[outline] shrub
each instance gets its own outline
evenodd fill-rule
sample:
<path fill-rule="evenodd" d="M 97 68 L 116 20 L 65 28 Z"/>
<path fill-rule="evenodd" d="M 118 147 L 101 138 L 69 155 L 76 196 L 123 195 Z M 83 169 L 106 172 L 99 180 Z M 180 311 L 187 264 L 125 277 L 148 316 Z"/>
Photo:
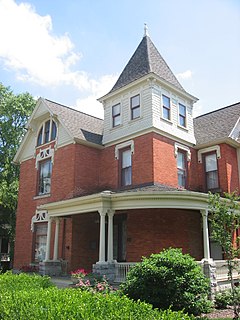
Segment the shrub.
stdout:
<path fill-rule="evenodd" d="M 232 295 L 230 291 L 228 290 L 225 291 L 217 292 L 215 296 L 215 307 L 218 309 L 223 309 L 227 308 L 227 306 L 232 304 Z"/>
<path fill-rule="evenodd" d="M 81 290 L 67 289 L 48 288 L 36 290 L 8 292 L 5 295 L 0 293 L 1 304 L 0 305 L 0 319 L 31 320 L 66 320 L 64 319 L 72 320 L 76 319 L 91 320 L 107 319 L 136 320 L 148 319 L 155 320 L 189 320 L 193 319 L 181 312 L 176 312 L 169 310 L 160 312 L 153 309 L 151 305 L 139 301 L 137 302 L 130 300 L 125 296 L 95 294 Z"/>
<path fill-rule="evenodd" d="M 182 254 L 181 249 L 167 249 L 158 254 L 153 254 L 148 258 L 143 258 L 143 261 L 131 268 L 127 276 L 126 283 L 122 285 L 122 289 L 123 293 L 128 295 L 131 299 L 144 301 L 152 304 L 154 308 L 167 309 L 171 306 L 173 310 L 182 310 L 182 309 L 191 314 L 198 315 L 204 312 L 210 311 L 211 302 L 207 299 L 210 291 L 210 287 L 208 279 L 204 276 L 200 267 L 194 259 L 189 254 Z"/>

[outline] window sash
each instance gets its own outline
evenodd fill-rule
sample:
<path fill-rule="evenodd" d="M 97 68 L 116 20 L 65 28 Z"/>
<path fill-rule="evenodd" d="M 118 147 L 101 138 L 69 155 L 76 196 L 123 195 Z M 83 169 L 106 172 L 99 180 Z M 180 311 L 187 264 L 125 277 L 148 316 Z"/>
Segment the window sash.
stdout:
<path fill-rule="evenodd" d="M 130 102 L 131 100 L 131 118 L 132 120 L 140 117 L 140 95 L 135 95 L 137 96 L 131 97 Z"/>
<path fill-rule="evenodd" d="M 186 188 L 187 178 L 187 170 L 186 153 L 181 151 L 178 151 L 177 156 L 177 166 L 178 182 L 178 186 L 181 187 Z"/>
<path fill-rule="evenodd" d="M 132 184 L 132 159 L 131 150 L 129 149 L 125 150 L 123 150 L 121 154 L 121 186 L 127 186 Z"/>
<path fill-rule="evenodd" d="M 113 123 L 113 127 L 117 126 L 121 124 L 120 108 L 120 104 L 118 104 L 112 107 L 112 115 Z"/>
<path fill-rule="evenodd" d="M 35 253 L 34 258 L 35 262 L 45 261 L 46 253 L 47 235 L 47 223 L 36 223 L 35 226 Z"/>
<path fill-rule="evenodd" d="M 179 123 L 181 126 L 186 127 L 186 106 L 185 106 L 181 104 L 179 104 Z"/>
<path fill-rule="evenodd" d="M 47 120 L 42 126 L 38 134 L 37 141 L 37 146 L 44 144 L 56 139 L 57 133 L 57 128 L 56 124 L 54 120 Z"/>
<path fill-rule="evenodd" d="M 51 180 L 52 166 L 51 159 L 48 160 L 43 162 L 40 162 L 39 165 L 39 194 L 46 194 L 50 193 L 51 185 Z"/>
<path fill-rule="evenodd" d="M 164 95 L 162 95 L 163 107 L 163 118 L 170 120 L 170 98 Z"/>
<path fill-rule="evenodd" d="M 217 158 L 216 153 L 213 153 L 205 155 L 205 168 L 206 182 L 207 190 L 219 189 L 218 169 L 217 162 Z"/>

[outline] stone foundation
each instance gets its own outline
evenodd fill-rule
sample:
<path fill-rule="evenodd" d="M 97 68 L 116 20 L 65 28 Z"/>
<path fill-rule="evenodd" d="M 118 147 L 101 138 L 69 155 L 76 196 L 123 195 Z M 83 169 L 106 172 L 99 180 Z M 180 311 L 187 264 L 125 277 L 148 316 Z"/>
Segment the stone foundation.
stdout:
<path fill-rule="evenodd" d="M 93 267 L 93 273 L 97 274 L 102 276 L 105 275 L 107 279 L 111 282 L 114 282 L 115 276 L 115 263 L 105 263 L 101 264 L 94 264 Z"/>
<path fill-rule="evenodd" d="M 211 289 L 211 299 L 213 299 L 216 293 L 218 284 L 217 282 L 216 275 L 216 266 L 215 262 L 211 259 L 205 260 L 207 259 L 203 259 L 201 262 L 201 264 L 203 272 L 208 279 L 209 277 Z"/>
<path fill-rule="evenodd" d="M 62 266 L 61 261 L 44 261 L 39 263 L 39 274 L 43 275 L 56 276 L 61 276 L 62 274 Z"/>

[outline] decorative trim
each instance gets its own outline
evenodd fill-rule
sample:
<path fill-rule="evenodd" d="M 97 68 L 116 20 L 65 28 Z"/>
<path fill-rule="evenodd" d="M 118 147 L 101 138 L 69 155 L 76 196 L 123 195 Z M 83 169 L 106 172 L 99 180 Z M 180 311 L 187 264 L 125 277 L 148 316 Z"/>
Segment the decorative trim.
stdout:
<path fill-rule="evenodd" d="M 175 142 L 175 156 L 176 158 L 178 153 L 178 149 L 180 149 L 186 151 L 187 155 L 187 161 L 190 162 L 191 160 L 191 153 L 190 148 L 186 146 L 179 143 Z"/>
<path fill-rule="evenodd" d="M 217 155 L 217 159 L 220 159 L 221 157 L 220 147 L 219 145 L 215 145 L 215 146 L 208 147 L 203 149 L 198 150 L 198 163 L 202 163 L 202 154 L 210 152 L 215 151 Z"/>
<path fill-rule="evenodd" d="M 132 140 L 128 141 L 122 143 L 115 146 L 115 159 L 119 159 L 119 150 L 124 149 L 122 148 L 130 147 L 131 149 L 131 153 L 134 154 L 134 141 Z"/>
<path fill-rule="evenodd" d="M 34 232 L 34 223 L 44 222 L 48 222 L 49 218 L 48 219 L 48 214 L 47 210 L 36 210 L 36 214 L 32 217 L 31 222 L 31 231 Z"/>
<path fill-rule="evenodd" d="M 38 166 L 38 162 L 44 160 L 48 158 L 51 158 L 51 162 L 54 163 L 54 149 L 49 146 L 49 147 L 44 149 L 40 149 L 39 153 L 37 154 L 36 159 L 35 168 L 39 167 Z"/>

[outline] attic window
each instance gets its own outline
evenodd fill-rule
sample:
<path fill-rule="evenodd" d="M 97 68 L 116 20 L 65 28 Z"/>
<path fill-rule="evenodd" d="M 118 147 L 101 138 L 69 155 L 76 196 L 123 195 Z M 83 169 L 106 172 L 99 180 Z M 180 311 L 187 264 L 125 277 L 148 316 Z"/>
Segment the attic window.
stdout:
<path fill-rule="evenodd" d="M 49 120 L 47 120 L 41 127 L 38 134 L 37 142 L 37 146 L 39 146 L 43 144 L 47 143 L 56 139 L 57 131 L 57 127 L 55 122 L 51 119 Z"/>

